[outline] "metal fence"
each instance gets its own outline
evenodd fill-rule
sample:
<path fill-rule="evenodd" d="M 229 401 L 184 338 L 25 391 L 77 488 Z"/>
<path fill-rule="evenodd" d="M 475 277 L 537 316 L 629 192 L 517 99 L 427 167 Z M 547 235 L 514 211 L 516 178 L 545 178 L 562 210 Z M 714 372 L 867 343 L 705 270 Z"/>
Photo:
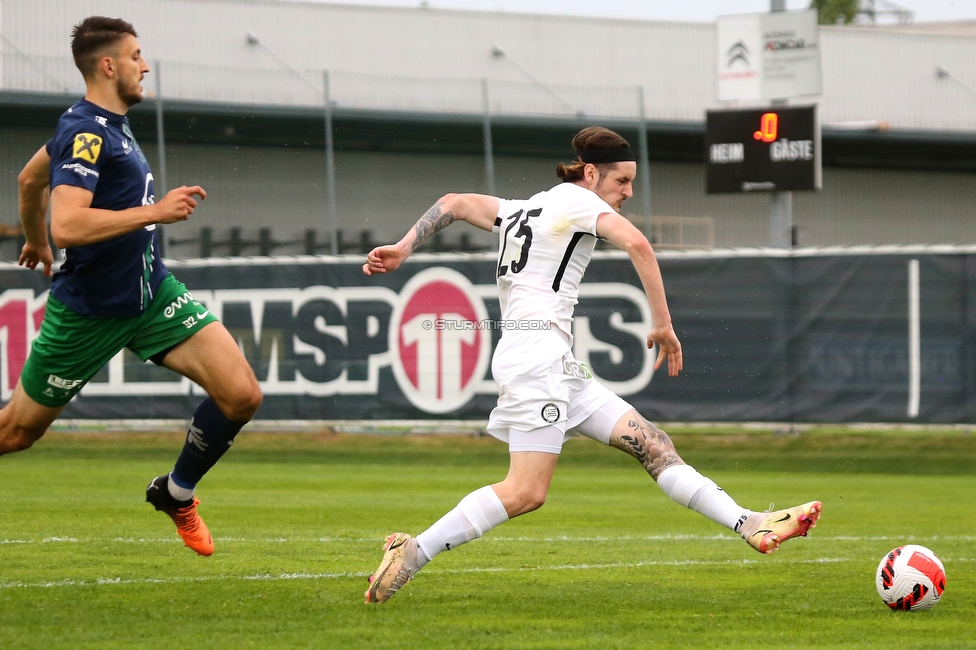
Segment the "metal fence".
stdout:
<path fill-rule="evenodd" d="M 643 88 L 637 87 L 555 86 L 532 80 L 519 82 L 472 78 L 450 79 L 396 77 L 317 69 L 297 70 L 283 63 L 278 68 L 248 68 L 205 66 L 165 61 L 150 61 L 151 71 L 146 85 L 150 95 L 172 100 L 196 101 L 209 103 L 293 107 L 323 106 L 327 100 L 337 109 L 436 113 L 487 114 L 494 116 L 548 117 L 589 117 L 636 121 L 643 119 Z M 72 60 L 66 57 L 34 56 L 8 51 L 0 54 L 0 75 L 3 90 L 36 93 L 61 93 L 69 95 L 84 93 L 85 86 Z"/>
<path fill-rule="evenodd" d="M 193 65 L 154 60 L 143 85 L 157 112 L 155 143 L 159 158 L 153 162 L 157 195 L 169 188 L 167 173 L 167 144 L 163 118 L 167 102 L 197 102 L 226 107 L 296 108 L 321 110 L 325 129 L 324 174 L 326 223 L 317 231 L 307 232 L 304 240 L 275 241 L 273 233 L 260 232 L 253 242 L 241 237 L 239 228 L 215 234 L 212 228 L 201 230 L 199 237 L 176 239 L 173 244 L 199 244 L 200 254 L 206 256 L 223 246 L 222 254 L 242 252 L 272 254 L 278 249 L 293 252 L 348 253 L 352 242 L 365 243 L 369 232 L 341 233 L 336 205 L 336 172 L 333 118 L 337 115 L 364 112 L 436 115 L 482 123 L 486 188 L 488 194 L 496 194 L 492 126 L 498 118 L 597 119 L 630 126 L 639 133 L 637 145 L 642 163 L 637 183 L 641 214 L 651 214 L 644 93 L 640 87 L 549 86 L 535 80 L 517 82 L 482 79 L 429 79 L 381 76 L 326 70 L 296 70 L 282 61 L 278 68 L 240 68 Z M 74 97 L 84 94 L 86 88 L 71 58 L 27 55 L 16 51 L 0 53 L 0 77 L 4 91 Z"/>

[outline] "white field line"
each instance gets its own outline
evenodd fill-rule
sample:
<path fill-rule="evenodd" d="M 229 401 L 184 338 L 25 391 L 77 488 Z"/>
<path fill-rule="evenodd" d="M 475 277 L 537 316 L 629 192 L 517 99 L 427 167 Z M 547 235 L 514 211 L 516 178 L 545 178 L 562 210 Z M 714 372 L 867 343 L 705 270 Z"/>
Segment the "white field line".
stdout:
<path fill-rule="evenodd" d="M 0 589 L 30 588 L 81 587 L 155 584 L 173 584 L 239 580 L 248 581 L 324 580 L 329 579 L 366 578 L 370 572 L 345 572 L 341 573 L 301 573 L 261 574 L 245 576 L 223 575 L 194 577 L 142 578 L 124 579 L 120 578 L 68 579 L 30 583 L 18 581 L 0 583 Z M 751 559 L 740 560 L 704 561 L 695 560 L 651 561 L 628 563 L 571 564 L 531 567 L 478 567 L 462 569 L 429 569 L 424 573 L 447 574 L 507 573 L 558 571 L 579 571 L 662 566 L 679 567 L 692 566 L 744 566 L 758 564 L 761 560 Z M 851 562 L 849 558 L 819 558 L 815 559 L 785 560 L 788 564 L 821 564 Z"/>
<path fill-rule="evenodd" d="M 196 577 L 141 578 L 129 579 L 116 578 L 74 579 L 28 583 L 20 581 L 0 583 L 0 589 L 157 584 L 171 584 L 234 580 L 249 581 L 321 580 L 367 577 L 367 572 L 344 572 L 340 573 L 301 573 L 265 574 L 246 576 L 223 575 Z M 759 564 L 759 558 L 717 561 L 690 560 L 648 561 L 628 563 L 572 564 L 532 567 L 489 567 L 458 569 L 429 569 L 424 573 L 503 573 L 533 571 L 575 571 L 662 566 L 743 566 Z M 494 536 L 478 541 L 482 543 L 501 542 L 569 543 L 667 541 L 740 541 L 739 536 L 719 535 L 674 535 L 581 537 L 565 536 L 539 538 Z M 820 541 L 885 541 L 899 543 L 924 542 L 976 542 L 976 536 L 891 537 L 887 536 L 819 536 Z M 333 538 L 329 537 L 309 538 L 238 538 L 226 537 L 216 541 L 252 543 L 381 543 L 382 538 Z M 106 540 L 65 537 L 50 537 L 39 540 L 0 540 L 0 544 L 41 544 L 60 543 L 83 544 L 104 544 Z M 156 543 L 175 544 L 180 541 L 175 538 L 120 538 L 108 540 L 119 543 L 152 544 Z M 849 557 L 782 560 L 790 564 L 812 564 L 853 562 Z M 942 558 L 948 563 L 975 562 L 976 558 Z"/>
<path fill-rule="evenodd" d="M 601 536 L 590 536 L 514 537 L 493 535 L 480 539 L 478 543 L 508 542 L 531 543 L 657 542 L 680 541 L 713 541 L 722 542 L 731 541 L 740 542 L 741 538 L 737 535 L 719 533 L 714 535 L 682 534 Z M 826 536 L 813 532 L 810 538 L 819 541 L 865 542 L 886 541 L 902 544 L 924 542 L 976 542 L 976 536 L 971 535 L 895 536 L 880 535 L 854 536 Z M 39 539 L 0 539 L 0 544 L 104 544 L 108 542 L 131 544 L 179 543 L 177 536 L 156 538 L 143 538 L 127 537 L 79 539 L 72 537 L 50 537 Z M 214 537 L 215 542 L 260 543 L 264 544 L 287 543 L 382 543 L 384 538 L 300 537 L 225 537 Z"/>

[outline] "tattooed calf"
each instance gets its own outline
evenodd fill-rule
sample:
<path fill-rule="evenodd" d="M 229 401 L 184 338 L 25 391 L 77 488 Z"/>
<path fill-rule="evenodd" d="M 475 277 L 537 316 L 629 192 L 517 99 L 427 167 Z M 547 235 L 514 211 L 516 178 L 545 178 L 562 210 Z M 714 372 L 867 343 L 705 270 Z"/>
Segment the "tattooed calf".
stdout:
<path fill-rule="evenodd" d="M 629 431 L 623 434 L 615 434 L 611 436 L 610 445 L 628 453 L 639 461 L 655 481 L 663 470 L 672 466 L 685 464 L 677 453 L 669 436 L 641 416 L 635 413 L 636 417 L 631 417 L 627 424 Z"/>

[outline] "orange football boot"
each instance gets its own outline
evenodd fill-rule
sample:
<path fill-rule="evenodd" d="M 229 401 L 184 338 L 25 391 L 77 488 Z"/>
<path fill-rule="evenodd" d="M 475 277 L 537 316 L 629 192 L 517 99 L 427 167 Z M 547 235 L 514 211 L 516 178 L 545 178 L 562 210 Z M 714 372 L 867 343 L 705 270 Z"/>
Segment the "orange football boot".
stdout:
<path fill-rule="evenodd" d="M 210 533 L 206 525 L 197 512 L 197 506 L 200 502 L 196 496 L 185 502 L 178 501 L 171 496 L 168 489 L 169 475 L 163 475 L 153 479 L 147 488 L 146 495 L 146 501 L 152 504 L 156 510 L 164 512 L 173 520 L 176 525 L 178 533 L 186 546 L 203 556 L 211 556 L 214 551 L 214 544 Z"/>

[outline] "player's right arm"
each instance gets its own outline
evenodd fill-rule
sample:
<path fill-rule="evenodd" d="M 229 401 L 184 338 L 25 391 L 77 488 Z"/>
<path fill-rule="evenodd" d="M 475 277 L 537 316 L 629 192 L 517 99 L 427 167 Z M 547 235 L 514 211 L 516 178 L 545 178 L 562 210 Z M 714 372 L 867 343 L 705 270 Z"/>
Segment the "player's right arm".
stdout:
<path fill-rule="evenodd" d="M 52 220 L 51 233 L 56 245 L 61 248 L 80 246 L 104 241 L 156 223 L 167 224 L 186 220 L 199 202 L 193 196 L 206 197 L 206 192 L 199 186 L 183 186 L 172 190 L 158 203 L 116 211 L 92 208 L 93 192 L 83 187 L 63 184 L 55 187 L 51 192 L 51 204 Z"/>
<path fill-rule="evenodd" d="M 19 256 L 18 264 L 34 270 L 40 262 L 45 276 L 52 276 L 53 254 L 48 239 L 46 218 L 49 199 L 50 169 L 50 159 L 45 145 L 40 148 L 28 162 L 18 176 L 18 200 L 20 217 L 26 241 Z"/>
<path fill-rule="evenodd" d="M 367 256 L 367 262 L 363 266 L 363 272 L 367 275 L 392 271 L 399 267 L 417 248 L 433 235 L 445 228 L 455 221 L 464 221 L 479 228 L 490 231 L 494 229 L 500 202 L 496 197 L 477 194 L 448 194 L 435 203 L 396 244 L 374 248 Z"/>

